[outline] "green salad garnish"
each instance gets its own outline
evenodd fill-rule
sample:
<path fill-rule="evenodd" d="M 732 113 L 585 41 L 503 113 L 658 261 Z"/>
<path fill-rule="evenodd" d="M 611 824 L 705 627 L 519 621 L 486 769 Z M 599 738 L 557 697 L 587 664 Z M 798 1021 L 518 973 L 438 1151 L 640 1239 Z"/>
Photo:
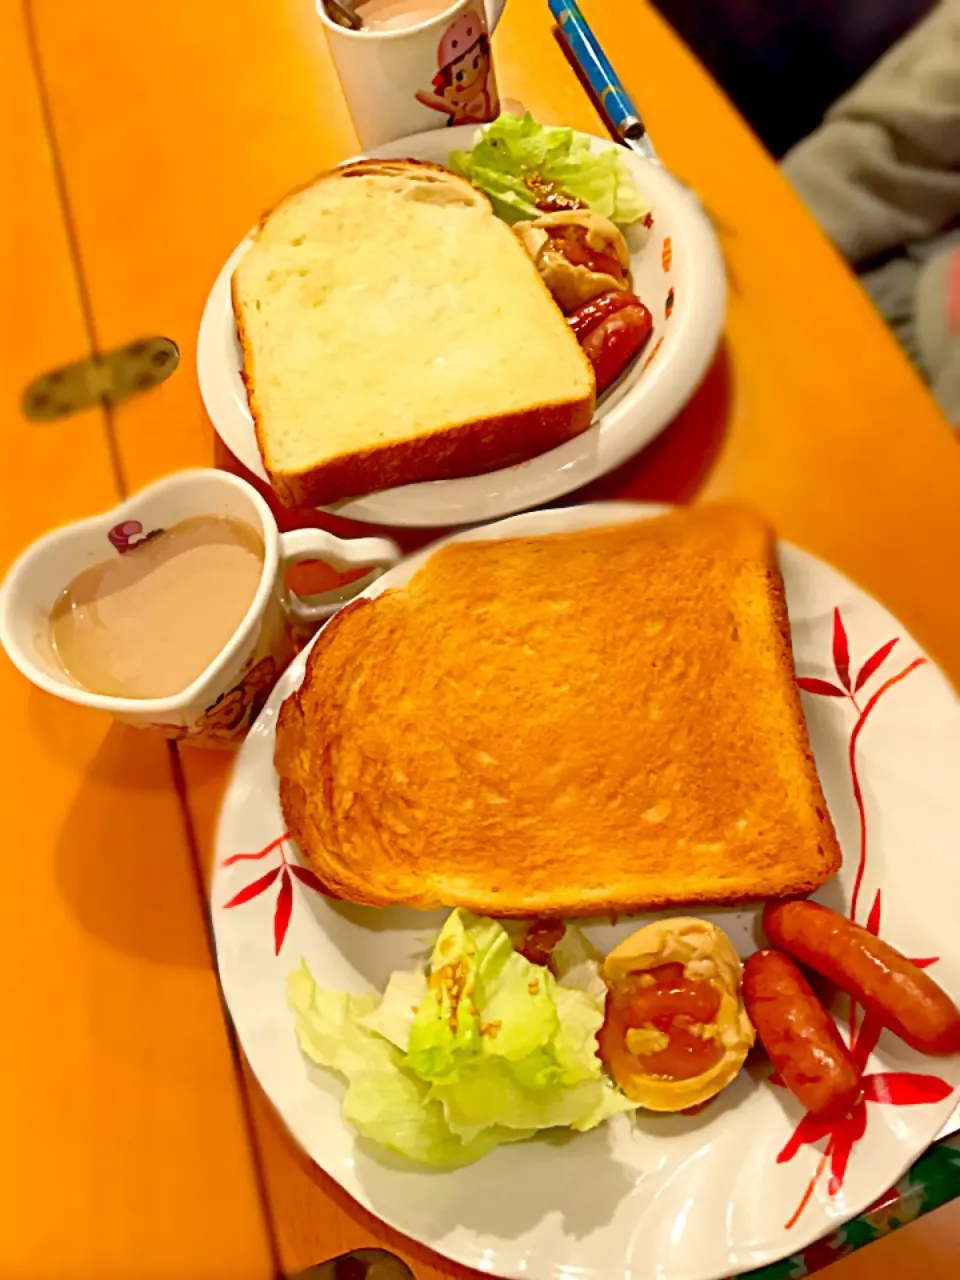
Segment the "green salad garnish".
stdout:
<path fill-rule="evenodd" d="M 570 128 L 539 125 L 529 113 L 522 117 L 504 114 L 486 128 L 472 150 L 451 152 L 449 164 L 489 196 L 498 214 L 510 223 L 539 216 L 535 195 L 527 181 L 532 177 L 575 197 L 622 228 L 641 220 L 651 208 L 638 191 L 619 147 L 613 146 L 593 154 L 587 138 Z"/>
<path fill-rule="evenodd" d="M 604 1076 L 595 1038 L 604 1018 L 605 992 L 596 954 L 578 930 L 570 924 L 553 954 L 555 974 L 521 956 L 501 923 L 456 910 L 449 916 L 438 938 L 427 969 L 392 974 L 383 997 L 321 991 L 305 963 L 288 977 L 287 991 L 301 1049 L 310 1060 L 347 1078 L 343 1114 L 364 1136 L 411 1159 L 439 1166 L 457 1166 L 476 1160 L 497 1145 L 528 1138 L 540 1130 L 562 1127 L 583 1131 L 636 1106 Z"/>

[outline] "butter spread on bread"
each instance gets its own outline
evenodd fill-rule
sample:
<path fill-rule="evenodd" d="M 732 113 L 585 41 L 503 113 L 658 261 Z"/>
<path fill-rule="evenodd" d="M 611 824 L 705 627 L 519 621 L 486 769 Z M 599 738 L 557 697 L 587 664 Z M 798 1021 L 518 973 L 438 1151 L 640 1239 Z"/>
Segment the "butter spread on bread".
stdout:
<path fill-rule="evenodd" d="M 771 529 L 748 508 L 724 504 L 677 511 L 659 518 L 578 532 L 498 541 L 453 541 L 435 552 L 405 587 L 348 605 L 322 632 L 310 655 L 303 684 L 282 706 L 275 752 L 284 817 L 306 860 L 344 898 L 373 905 L 458 906 L 493 916 L 567 916 L 774 898 L 811 892 L 838 870 L 841 855 L 814 763 L 794 676 L 786 602 Z"/>
<path fill-rule="evenodd" d="M 528 460 L 588 428 L 596 399 L 591 367 L 527 254 L 484 195 L 457 174 L 421 161 L 366 160 L 344 166 L 289 196 L 265 217 L 232 278 L 233 305 L 242 354 L 242 373 L 264 467 L 278 496 L 287 504 L 317 504 L 417 481 L 479 474 Z"/>

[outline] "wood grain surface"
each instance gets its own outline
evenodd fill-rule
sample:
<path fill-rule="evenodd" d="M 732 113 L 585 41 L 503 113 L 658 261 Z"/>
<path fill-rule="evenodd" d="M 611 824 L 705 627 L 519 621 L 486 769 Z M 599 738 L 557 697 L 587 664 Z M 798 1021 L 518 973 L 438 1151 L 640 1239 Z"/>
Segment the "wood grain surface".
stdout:
<path fill-rule="evenodd" d="M 6 559 L 47 526 L 113 502 L 118 481 L 131 490 L 178 466 L 226 462 L 201 405 L 195 374 L 195 336 L 206 295 L 224 259 L 259 214 L 290 187 L 356 151 L 356 140 L 310 0 L 171 0 L 161 8 L 104 1 L 32 0 L 36 45 L 65 192 L 57 191 L 22 24 L 14 7 L 1 7 L 0 46 L 13 91 L 17 201 L 4 201 L 6 267 L 18 285 L 1 382 L 11 428 L 2 529 Z M 9 734 L 7 846 L 17 851 L 6 898 L 4 989 L 19 1049 L 4 1057 L 0 1078 L 22 1112 L 0 1138 L 8 1208 L 0 1234 L 0 1274 L 262 1276 L 270 1270 L 268 1243 L 180 820 L 164 745 L 38 695 L 3 666 Z M 731 295 L 724 341 L 704 384 L 674 424 L 632 463 L 565 502 L 610 497 L 687 501 L 702 496 L 738 496 L 755 502 L 787 537 L 829 560 L 877 596 L 960 682 L 960 454 L 945 422 L 871 306 L 771 162 L 703 69 L 643 0 L 583 0 L 582 8 L 641 107 L 665 163 L 696 188 L 720 224 Z M 294 1148 L 254 1082 L 245 1078 L 272 1229 L 285 1273 L 356 1245 L 383 1242 L 407 1259 L 421 1278 L 459 1273 L 367 1216 Z M 48 364 L 155 332 L 174 338 L 183 353 L 179 372 L 159 389 L 118 406 L 107 425 L 99 411 L 41 430 L 16 419 L 18 386 Z M 545 3 L 511 0 L 494 43 L 501 90 L 547 120 L 599 131 L 597 116 L 554 37 Z M 206 865 L 228 758 L 182 751 L 191 829 Z M 59 1221 L 51 1231 L 40 1180 L 56 1178 Z M 348 523 L 299 511 L 282 519 L 352 531 Z M 79 261 L 70 261 L 61 201 L 66 193 Z M 402 530 L 401 544 L 412 549 L 433 535 Z M 90 298 L 86 324 L 79 301 L 78 279 Z M 144 1270 L 122 1270 L 134 1255 L 148 1259 Z"/>
<path fill-rule="evenodd" d="M 0 690 L 4 711 L 2 836 L 4 872 L 0 909 L 0 998 L 4 1025 L 0 1083 L 4 1104 L 0 1136 L 0 1274 L 13 1280 L 114 1280 L 183 1277 L 259 1280 L 274 1274 L 269 1239 L 204 927 L 202 902 L 165 742 L 35 691 L 2 656 Z M 0 265 L 7 286 L 0 379 L 4 462 L 0 472 L 0 560 L 5 568 L 29 541 L 58 524 L 111 507 L 120 497 L 105 414 L 98 409 L 48 424 L 27 422 L 18 412 L 21 387 L 34 375 L 90 352 L 90 316 L 85 313 L 21 6 L 0 4 L 0 65 L 3 71 L 2 186 L 9 196 L 0 203 Z"/>

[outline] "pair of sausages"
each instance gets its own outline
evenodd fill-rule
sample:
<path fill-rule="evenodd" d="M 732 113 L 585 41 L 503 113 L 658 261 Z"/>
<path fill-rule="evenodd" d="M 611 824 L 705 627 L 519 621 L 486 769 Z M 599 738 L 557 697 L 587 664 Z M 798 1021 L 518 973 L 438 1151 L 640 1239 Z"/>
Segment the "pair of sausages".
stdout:
<path fill-rule="evenodd" d="M 763 925 L 770 942 L 781 951 L 764 950 L 747 959 L 743 977 L 744 1002 L 759 1037 L 782 1080 L 810 1114 L 827 1119 L 847 1114 L 860 1096 L 861 1069 L 846 1048 L 833 1021 L 791 956 L 850 995 L 872 1018 L 920 1052 L 937 1055 L 960 1051 L 960 1010 L 928 975 L 888 944 L 837 913 L 810 901 L 769 904 L 763 912 Z"/>
<path fill-rule="evenodd" d="M 636 295 L 626 291 L 611 291 L 591 300 L 567 317 L 569 324 L 593 367 L 598 395 L 616 380 L 647 343 L 653 331 L 653 319 L 649 310 Z"/>

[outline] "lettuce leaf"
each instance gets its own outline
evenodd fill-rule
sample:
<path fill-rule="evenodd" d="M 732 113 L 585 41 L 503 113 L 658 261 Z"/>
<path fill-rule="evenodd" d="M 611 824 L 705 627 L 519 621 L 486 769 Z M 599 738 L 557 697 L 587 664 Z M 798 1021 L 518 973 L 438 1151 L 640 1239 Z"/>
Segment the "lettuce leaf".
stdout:
<path fill-rule="evenodd" d="M 441 1103 L 429 1099 L 430 1086 L 402 1066 L 403 1053 L 387 1040 L 364 1027 L 363 1020 L 379 1002 L 379 997 L 323 992 L 317 986 L 304 962 L 287 978 L 287 998 L 295 1015 L 298 1040 L 304 1055 L 319 1066 L 331 1069 L 346 1077 L 349 1083 L 343 1100 L 343 1115 L 363 1136 L 409 1159 L 445 1168 L 473 1162 L 504 1141 L 519 1140 L 530 1135 L 489 1125 L 467 1139 L 453 1131 L 446 1121 Z"/>
<path fill-rule="evenodd" d="M 466 1066 L 489 1056 L 504 1057 L 518 1065 L 549 1043 L 558 1028 L 556 1006 L 550 994 L 552 974 L 533 966 L 517 953 L 508 934 L 500 924 L 455 910 L 447 920 L 434 948 L 427 994 L 411 1027 L 407 1061 L 420 1078 L 441 1081 L 457 1078 Z"/>
<path fill-rule="evenodd" d="M 489 196 L 498 214 L 508 222 L 537 217 L 539 212 L 524 178 L 534 172 L 624 228 L 648 214 L 650 207 L 637 190 L 619 147 L 614 146 L 597 153 L 591 152 L 588 139 L 569 128 L 539 125 L 529 113 L 522 117 L 504 114 L 487 127 L 472 150 L 452 152 L 449 163 Z"/>
<path fill-rule="evenodd" d="M 575 927 L 569 926 L 554 955 L 558 977 L 526 960 L 515 950 L 510 936 L 500 923 L 454 910 L 436 941 L 427 972 L 400 972 L 392 975 L 382 998 L 320 991 L 305 965 L 288 977 L 287 991 L 301 1049 L 311 1061 L 347 1077 L 344 1114 L 364 1136 L 415 1160 L 449 1166 L 471 1162 L 502 1142 L 522 1140 L 543 1129 L 562 1127 L 583 1131 L 635 1106 L 607 1080 L 598 1057 L 596 1036 L 604 1016 L 605 988 L 599 973 L 598 956 Z"/>
<path fill-rule="evenodd" d="M 613 1115 L 637 1109 L 626 1096 L 601 1077 L 573 1082 L 544 1078 L 540 1084 L 524 1084 L 505 1061 L 491 1060 L 480 1070 L 466 1071 L 459 1080 L 433 1086 L 429 1096 L 442 1104 L 445 1120 L 450 1129 L 467 1141 L 475 1141 L 486 1132 L 490 1116 L 494 1114 L 505 1131 L 517 1133 L 564 1127 L 580 1131 L 592 1129 Z"/>

